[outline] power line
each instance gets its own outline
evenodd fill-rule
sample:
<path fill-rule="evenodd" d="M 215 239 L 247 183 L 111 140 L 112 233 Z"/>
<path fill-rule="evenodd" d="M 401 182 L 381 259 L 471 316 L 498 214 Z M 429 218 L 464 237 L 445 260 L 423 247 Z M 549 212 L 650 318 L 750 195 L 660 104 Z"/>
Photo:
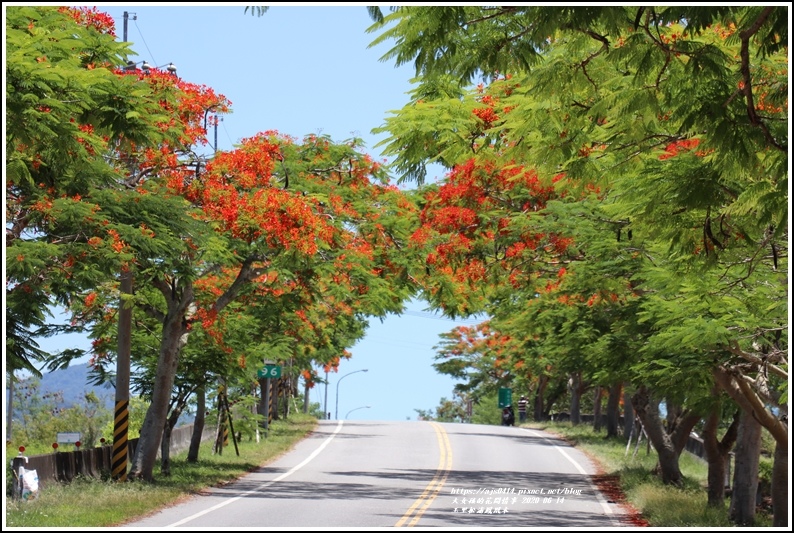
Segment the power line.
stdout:
<path fill-rule="evenodd" d="M 425 350 L 432 350 L 437 342 L 432 344 L 394 339 L 365 338 L 358 342 L 366 345 L 371 344 L 378 344 L 395 348 L 402 348 L 410 350 L 422 349 Z M 353 350 L 360 350 L 362 346 L 357 345 L 351 348 Z"/>
<path fill-rule="evenodd" d="M 452 322 L 462 323 L 468 325 L 476 325 L 488 319 L 486 316 L 481 319 L 476 319 L 472 318 L 468 319 L 453 319 L 446 317 L 426 312 L 410 311 L 405 311 L 401 314 L 423 318 L 427 318 Z"/>
<path fill-rule="evenodd" d="M 137 30 L 138 29 L 140 35 L 145 47 L 146 47 L 149 53 L 153 63 L 156 65 L 158 64 L 147 44 L 145 39 L 138 25 L 137 24 L 137 17 L 133 19 Z"/>
<path fill-rule="evenodd" d="M 223 121 L 221 121 L 221 123 L 229 141 L 230 145 L 230 149 L 234 147 L 234 143 L 231 138 L 228 131 L 225 126 L 225 122 Z"/>

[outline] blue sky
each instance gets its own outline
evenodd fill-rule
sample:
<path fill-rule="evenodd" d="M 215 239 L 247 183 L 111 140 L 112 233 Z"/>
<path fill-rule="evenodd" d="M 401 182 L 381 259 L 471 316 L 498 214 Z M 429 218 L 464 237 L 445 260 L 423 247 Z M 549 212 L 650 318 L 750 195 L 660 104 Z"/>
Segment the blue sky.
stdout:
<path fill-rule="evenodd" d="M 122 40 L 124 13 L 128 12 L 127 37 L 137 55 L 131 59 L 161 66 L 173 63 L 184 80 L 209 86 L 232 101 L 232 113 L 224 117 L 218 128 L 218 149 L 227 150 L 241 139 L 272 129 L 301 139 L 306 134 L 326 134 L 338 142 L 355 136 L 364 139 L 369 153 L 377 160 L 385 159 L 373 146 L 384 137 L 372 135 L 371 130 L 383 124 L 390 111 L 400 109 L 408 100 L 414 68 L 378 60 L 389 48 L 384 44 L 368 49 L 375 36 L 364 31 L 372 23 L 363 4 L 300 4 L 272 6 L 261 18 L 245 12 L 245 4 L 167 4 L 97 4 L 115 19 L 118 38 Z M 437 406 L 441 397 L 451 398 L 455 380 L 436 373 L 432 366 L 439 334 L 460 324 L 473 325 L 475 320 L 453 322 L 427 312 L 424 302 L 411 302 L 406 315 L 372 321 L 366 337 L 350 350 L 354 357 L 342 363 L 338 374 L 329 376 L 327 403 L 332 418 L 337 410 L 336 393 L 339 389 L 338 417 L 354 420 L 416 420 L 415 408 L 428 410 Z M 43 340 L 42 347 L 51 350 L 88 346 L 88 342 L 77 335 Z M 319 385 L 310 393 L 312 402 L 325 403 L 325 386 Z"/>

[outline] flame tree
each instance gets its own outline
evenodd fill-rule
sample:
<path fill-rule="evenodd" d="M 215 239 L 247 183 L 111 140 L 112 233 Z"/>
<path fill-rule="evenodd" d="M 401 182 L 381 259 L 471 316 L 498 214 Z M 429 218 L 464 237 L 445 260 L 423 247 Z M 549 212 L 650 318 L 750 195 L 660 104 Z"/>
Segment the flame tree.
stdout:
<path fill-rule="evenodd" d="M 680 481 L 675 451 L 678 437 L 662 431 L 656 405 L 660 395 L 675 393 L 688 402 L 680 374 L 701 381 L 700 391 L 716 382 L 773 435 L 776 445 L 773 490 L 776 526 L 787 524 L 787 427 L 778 415 L 787 405 L 787 237 L 788 233 L 787 152 L 787 16 L 786 7 L 482 7 L 458 6 L 441 8 L 401 7 L 384 16 L 377 10 L 372 32 L 381 32 L 373 45 L 394 38 L 395 45 L 384 57 L 402 64 L 413 60 L 421 83 L 412 102 L 386 123 L 388 149 L 397 156 L 405 179 L 422 181 L 427 162 L 441 162 L 452 169 L 486 145 L 502 159 L 498 169 L 522 165 L 536 170 L 541 184 L 549 185 L 564 172 L 555 189 L 561 202 L 549 202 L 562 216 L 520 217 L 542 222 L 572 223 L 582 214 L 574 201 L 588 187 L 596 187 L 602 199 L 596 210 L 603 232 L 587 237 L 584 225 L 577 236 L 557 228 L 581 254 L 565 276 L 611 272 L 606 261 L 591 261 L 606 242 L 600 235 L 633 234 L 632 246 L 625 246 L 614 259 L 629 258 L 635 252 L 642 261 L 621 273 L 630 284 L 614 296 L 639 294 L 637 326 L 612 326 L 630 346 L 641 347 L 627 367 L 638 386 L 637 410 L 651 431 L 666 482 Z M 473 92 L 466 87 L 478 76 L 483 76 L 499 106 L 478 116 L 488 128 L 474 136 L 468 124 Z M 601 288 L 595 279 L 577 287 L 586 301 Z M 733 516 L 738 523 L 752 522 L 752 509 Z M 525 298 L 541 291 L 542 283 L 528 286 Z M 494 86 L 509 84 L 510 94 Z"/>
<path fill-rule="evenodd" d="M 9 9 L 9 74 L 7 82 L 9 109 L 7 212 L 7 294 L 17 332 L 39 321 L 41 310 L 56 302 L 73 311 L 76 326 L 106 328 L 119 309 L 106 305 L 118 291 L 118 271 L 134 272 L 135 288 L 125 303 L 143 311 L 160 324 L 151 399 L 129 477 L 151 480 L 181 354 L 196 326 L 221 343 L 223 329 L 216 326 L 239 297 L 266 324 L 278 323 L 278 313 L 305 313 L 325 302 L 324 319 L 314 326 L 335 327 L 334 322 L 397 311 L 411 291 L 412 277 L 405 238 L 416 217 L 411 200 L 388 182 L 382 166 L 360 151 L 359 140 L 339 143 L 314 135 L 298 141 L 267 131 L 208 161 L 199 152 L 205 143 L 208 113 L 225 113 L 230 103 L 212 90 L 155 70 L 149 73 L 125 70 L 127 48 L 116 42 L 108 18 L 95 11 L 40 7 Z M 97 361 L 113 354 L 112 343 L 97 328 L 92 349 Z M 32 351 L 21 347 L 12 367 L 23 367 Z M 328 347 L 341 348 L 351 340 L 341 338 L 324 341 Z M 281 333 L 298 335 L 297 328 L 280 328 Z M 322 362 L 337 363 L 329 352 Z"/>

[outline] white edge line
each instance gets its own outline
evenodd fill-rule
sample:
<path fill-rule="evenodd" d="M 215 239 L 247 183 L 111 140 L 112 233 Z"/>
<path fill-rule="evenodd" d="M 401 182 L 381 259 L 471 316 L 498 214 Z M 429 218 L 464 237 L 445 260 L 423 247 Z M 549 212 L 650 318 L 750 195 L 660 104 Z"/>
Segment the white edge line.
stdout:
<path fill-rule="evenodd" d="M 178 526 L 230 504 L 246 496 L 257 492 L 275 483 L 284 479 L 304 466 L 316 457 L 331 441 L 341 429 L 343 425 L 344 420 L 340 420 L 334 431 L 316 450 L 300 463 L 292 468 L 288 471 L 278 476 L 272 480 L 262 484 L 255 488 L 244 492 L 240 495 L 236 497 L 230 498 L 218 504 L 193 515 L 189 516 L 171 524 L 162 527 L 174 527 Z"/>
<path fill-rule="evenodd" d="M 549 438 L 544 435 L 531 430 L 526 430 L 534 435 L 551 443 L 557 451 L 570 461 L 581 474 L 587 476 L 588 482 L 593 490 L 599 503 L 605 512 L 609 516 L 615 527 L 620 525 L 607 501 L 603 497 L 600 490 L 590 481 L 590 476 L 585 469 L 564 450 L 560 447 L 552 442 Z"/>

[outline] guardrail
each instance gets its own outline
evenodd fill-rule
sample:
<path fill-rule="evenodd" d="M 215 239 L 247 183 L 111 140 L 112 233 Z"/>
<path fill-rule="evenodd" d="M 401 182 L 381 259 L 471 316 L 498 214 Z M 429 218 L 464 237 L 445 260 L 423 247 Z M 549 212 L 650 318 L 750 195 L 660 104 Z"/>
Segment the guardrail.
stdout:
<path fill-rule="evenodd" d="M 19 481 L 17 477 L 21 467 L 27 470 L 36 470 L 40 490 L 50 484 L 58 482 L 63 483 L 69 483 L 78 476 L 91 477 L 99 479 L 105 476 L 109 477 L 112 470 L 112 444 L 88 449 L 29 456 L 18 456 L 13 459 L 11 465 L 14 479 L 13 490 L 13 496 L 18 497 L 21 490 Z M 175 454 L 188 449 L 192 435 L 193 424 L 177 427 L 172 432 L 170 444 L 170 453 Z M 215 434 L 215 426 L 205 426 L 202 436 L 202 442 L 214 438 Z M 128 439 L 128 457 L 133 458 L 139 439 Z"/>

